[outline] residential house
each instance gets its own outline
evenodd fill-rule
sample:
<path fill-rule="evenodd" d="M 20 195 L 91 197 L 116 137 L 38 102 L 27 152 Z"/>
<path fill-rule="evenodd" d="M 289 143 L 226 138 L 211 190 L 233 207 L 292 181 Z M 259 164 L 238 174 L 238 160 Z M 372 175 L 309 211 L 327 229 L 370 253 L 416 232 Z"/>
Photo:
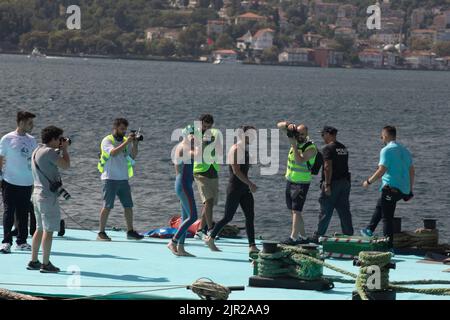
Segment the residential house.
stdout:
<path fill-rule="evenodd" d="M 240 6 L 242 11 L 243 10 L 249 10 L 251 7 L 252 3 L 249 1 L 241 1 Z"/>
<path fill-rule="evenodd" d="M 195 8 L 199 7 L 200 3 L 198 0 L 189 0 L 188 7 L 189 8 Z"/>
<path fill-rule="evenodd" d="M 384 52 L 384 66 L 390 67 L 394 67 L 399 65 L 400 55 L 398 52 L 387 51 L 389 52 Z"/>
<path fill-rule="evenodd" d="M 257 50 L 262 50 L 270 48 L 273 46 L 274 32 L 274 30 L 268 28 L 264 29 L 258 30 L 252 38 L 252 46 L 251 44 L 252 49 Z"/>
<path fill-rule="evenodd" d="M 397 33 L 380 31 L 372 35 L 371 35 L 369 39 L 374 42 L 381 44 L 393 44 L 398 43 L 400 42 L 401 34 Z"/>
<path fill-rule="evenodd" d="M 289 48 L 284 51 L 280 53 L 278 59 L 280 63 L 295 64 L 306 64 L 310 63 L 315 60 L 314 59 L 314 50 L 309 48 Z"/>
<path fill-rule="evenodd" d="M 235 24 L 241 24 L 249 22 L 260 22 L 262 23 L 267 21 L 268 20 L 264 17 L 256 14 L 255 13 L 247 12 L 236 17 L 235 20 Z"/>
<path fill-rule="evenodd" d="M 354 29 L 350 28 L 337 28 L 333 31 L 335 31 L 335 37 L 348 38 L 355 39 L 356 37 L 356 32 Z"/>
<path fill-rule="evenodd" d="M 436 41 L 450 41 L 450 28 L 442 30 L 441 30 L 437 32 L 436 37 Z"/>
<path fill-rule="evenodd" d="M 410 51 L 412 52 L 407 52 L 405 55 L 405 64 L 408 65 L 412 68 L 416 69 L 423 68 L 427 68 L 427 69 L 431 68 L 435 65 L 435 61 L 436 55 L 428 51 Z"/>
<path fill-rule="evenodd" d="M 336 20 L 338 11 L 340 4 L 338 3 L 318 2 L 318 1 L 314 3 L 313 10 L 313 15 L 316 20 L 326 19 L 330 17 Z"/>
<path fill-rule="evenodd" d="M 433 42 L 436 40 L 437 32 L 436 30 L 432 29 L 415 29 L 411 31 L 411 38 L 414 38 L 423 40 L 427 40 Z"/>
<path fill-rule="evenodd" d="M 230 20 L 232 19 L 228 16 L 227 9 L 225 6 L 221 8 L 218 12 L 219 17 L 222 19 L 224 19 L 228 21 L 229 20 Z"/>
<path fill-rule="evenodd" d="M 321 39 L 323 39 L 324 38 L 320 35 L 309 32 L 303 35 L 303 40 L 304 42 L 309 44 L 313 47 L 318 47 L 320 43 Z"/>
<path fill-rule="evenodd" d="M 212 52 L 212 57 L 213 61 L 221 60 L 223 61 L 232 62 L 236 62 L 237 60 L 238 55 L 236 51 L 232 50 L 224 49 L 220 49 L 222 50 L 216 50 Z"/>
<path fill-rule="evenodd" d="M 321 67 L 340 66 L 343 64 L 343 53 L 331 49 L 323 48 L 318 48 L 314 49 L 314 60 L 315 64 Z"/>
<path fill-rule="evenodd" d="M 403 18 L 393 17 L 387 17 L 382 14 L 381 17 L 381 30 L 385 32 L 390 32 L 399 33 L 403 30 L 402 29 L 404 23 L 404 19 Z"/>
<path fill-rule="evenodd" d="M 442 30 L 446 28 L 447 24 L 447 20 L 445 15 L 443 14 L 442 14 L 434 17 L 433 22 L 432 28 L 436 30 Z"/>
<path fill-rule="evenodd" d="M 221 34 L 224 32 L 227 25 L 227 22 L 224 20 L 208 20 L 207 23 L 207 35 L 210 36 L 213 34 Z"/>
<path fill-rule="evenodd" d="M 241 52 L 249 48 L 255 50 L 261 51 L 265 49 L 273 47 L 274 30 L 267 28 L 265 29 L 259 29 L 253 36 L 249 31 L 241 37 L 237 38 L 237 47 Z"/>
<path fill-rule="evenodd" d="M 336 27 L 341 28 L 352 28 L 353 22 L 352 24 L 352 19 L 343 17 L 342 18 L 338 18 L 336 22 Z"/>
<path fill-rule="evenodd" d="M 443 57 L 435 58 L 435 62 L 437 69 L 442 70 L 450 70 L 450 56 L 446 56 L 448 57 Z"/>
<path fill-rule="evenodd" d="M 252 35 L 250 31 L 247 31 L 247 33 L 237 39 L 237 47 L 240 51 L 244 51 L 247 49 L 251 48 L 252 43 L 253 39 Z"/>
<path fill-rule="evenodd" d="M 146 40 L 148 41 L 152 41 L 156 39 L 161 39 L 163 38 L 168 39 L 173 41 L 177 41 L 179 35 L 182 30 L 181 28 L 173 28 L 157 27 L 153 27 L 155 28 L 150 28 L 146 29 Z"/>
<path fill-rule="evenodd" d="M 362 51 L 358 54 L 359 59 L 363 65 L 377 68 L 381 68 L 384 64 L 384 58 L 383 51 L 379 49 L 375 49 L 371 48 L 370 49 L 366 49 Z"/>
<path fill-rule="evenodd" d="M 322 48 L 333 48 L 337 46 L 338 45 L 337 41 L 333 39 L 323 38 L 322 38 L 319 43 L 319 47 Z"/>

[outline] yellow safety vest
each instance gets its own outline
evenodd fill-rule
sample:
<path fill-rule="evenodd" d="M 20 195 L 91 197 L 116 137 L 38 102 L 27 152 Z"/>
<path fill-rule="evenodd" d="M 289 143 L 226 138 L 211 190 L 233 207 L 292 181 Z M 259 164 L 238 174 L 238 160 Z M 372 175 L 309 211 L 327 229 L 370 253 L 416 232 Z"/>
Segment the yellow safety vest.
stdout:
<path fill-rule="evenodd" d="M 289 152 L 286 172 L 285 176 L 287 180 L 293 183 L 310 183 L 312 179 L 311 171 L 310 169 L 315 163 L 316 156 L 308 160 L 309 166 L 308 166 L 307 162 L 301 163 L 300 164 L 295 161 L 295 156 L 293 148 L 291 147 Z M 312 144 L 306 148 L 304 152 L 311 149 L 318 149 L 314 144 Z M 303 144 L 298 144 L 297 146 L 298 150 L 302 151 L 302 148 L 306 142 Z"/>
<path fill-rule="evenodd" d="M 102 146 L 100 146 L 101 154 L 97 167 L 100 173 L 104 173 L 104 167 L 106 163 L 110 158 L 112 156 L 103 150 Z M 133 168 L 133 161 L 129 155 L 127 155 L 128 176 L 129 178 L 133 177 L 134 173 Z M 112 134 L 105 137 L 110 140 L 114 146 L 116 145 L 116 141 L 113 135 Z M 128 138 L 124 136 L 124 142 L 126 142 Z M 127 147 L 123 153 L 127 153 L 128 147 Z"/>
<path fill-rule="evenodd" d="M 212 163 L 208 163 L 198 162 L 194 161 L 194 173 L 203 173 L 207 171 L 208 171 L 211 166 L 212 165 L 214 169 L 215 169 L 218 173 L 220 169 L 220 165 L 216 163 L 217 161 L 216 155 L 215 152 L 215 148 L 212 154 L 212 158 L 213 156 L 214 162 Z M 216 129 L 211 129 L 211 133 L 214 138 L 214 142 L 211 143 L 217 144 L 216 143 L 218 135 L 218 130 Z M 203 134 L 202 136 L 201 134 L 199 138 L 203 139 Z M 203 143 L 203 147 L 205 146 Z"/>

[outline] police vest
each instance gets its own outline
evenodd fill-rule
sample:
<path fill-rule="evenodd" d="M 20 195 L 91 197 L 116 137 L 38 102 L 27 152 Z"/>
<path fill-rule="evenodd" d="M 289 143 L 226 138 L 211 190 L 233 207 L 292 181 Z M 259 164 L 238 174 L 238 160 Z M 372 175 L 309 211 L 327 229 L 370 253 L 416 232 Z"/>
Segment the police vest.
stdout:
<path fill-rule="evenodd" d="M 287 166 L 286 174 L 285 176 L 287 180 L 293 183 L 310 183 L 312 179 L 311 170 L 310 168 L 313 166 L 316 158 L 316 156 L 312 157 L 309 161 L 309 167 L 307 163 L 308 162 L 298 163 L 295 160 L 294 149 L 291 147 L 289 152 Z M 309 145 L 304 151 L 305 152 L 311 149 L 318 149 L 314 144 Z M 307 143 L 302 144 L 297 144 L 297 148 L 301 151 L 303 146 Z"/>

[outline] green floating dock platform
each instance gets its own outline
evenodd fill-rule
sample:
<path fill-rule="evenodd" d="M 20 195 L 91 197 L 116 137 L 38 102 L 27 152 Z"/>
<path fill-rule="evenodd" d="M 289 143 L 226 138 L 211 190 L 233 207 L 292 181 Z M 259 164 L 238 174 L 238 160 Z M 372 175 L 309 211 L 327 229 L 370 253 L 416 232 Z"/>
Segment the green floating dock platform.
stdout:
<path fill-rule="evenodd" d="M 247 239 L 219 239 L 216 244 L 224 251 L 220 252 L 211 252 L 201 240 L 191 239 L 186 240 L 186 248 L 197 257 L 191 258 L 174 256 L 166 246 L 169 240 L 149 238 L 139 241 L 126 240 L 125 232 L 109 231 L 112 242 L 104 242 L 96 241 L 96 232 L 91 231 L 67 229 L 64 237 L 55 237 L 51 261 L 63 271 L 58 274 L 42 274 L 38 271 L 25 270 L 30 257 L 30 252 L 17 251 L 13 249 L 11 255 L 0 254 L 0 288 L 31 295 L 57 298 L 126 299 L 200 299 L 194 293 L 186 288 L 199 278 L 205 277 L 225 286 L 245 286 L 245 291 L 233 291 L 228 298 L 232 300 L 351 300 L 354 285 L 335 282 L 335 286 L 332 290 L 322 291 L 249 287 L 249 279 L 253 274 L 253 267 L 249 261 Z M 416 256 L 397 256 L 393 258 L 397 265 L 396 270 L 391 270 L 390 274 L 391 280 L 402 281 L 423 279 L 450 280 L 450 273 L 444 271 L 449 265 L 416 263 L 423 258 Z M 450 296 L 437 296 L 412 293 L 397 293 L 397 300 L 449 300 Z M 341 268 L 357 273 L 359 269 L 353 265 L 351 260 L 326 260 Z M 335 272 L 324 268 L 324 276 L 341 276 Z M 414 286 L 418 288 L 428 288 L 434 286 Z"/>

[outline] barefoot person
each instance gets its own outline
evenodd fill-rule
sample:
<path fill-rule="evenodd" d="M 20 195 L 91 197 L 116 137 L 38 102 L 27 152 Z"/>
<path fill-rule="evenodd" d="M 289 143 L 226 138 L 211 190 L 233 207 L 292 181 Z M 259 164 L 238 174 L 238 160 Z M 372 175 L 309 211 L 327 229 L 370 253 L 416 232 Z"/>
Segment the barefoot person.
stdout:
<path fill-rule="evenodd" d="M 254 127 L 250 126 L 242 126 L 240 134 L 239 141 L 232 146 L 228 154 L 228 163 L 230 163 L 230 177 L 227 190 L 227 194 L 225 206 L 225 216 L 215 226 L 210 235 L 206 238 L 205 242 L 212 251 L 220 251 L 215 244 L 215 238 L 227 224 L 231 222 L 240 204 L 245 216 L 246 231 L 248 239 L 250 252 L 258 252 L 255 242 L 254 219 L 254 199 L 252 193 L 256 192 L 257 188 L 255 184 L 249 180 L 248 175 L 250 164 L 249 145 L 253 140 L 256 132 Z"/>
<path fill-rule="evenodd" d="M 192 185 L 194 180 L 193 173 L 193 160 L 197 152 L 194 126 L 190 125 L 183 130 L 183 139 L 175 149 L 174 160 L 176 176 L 175 185 L 175 191 L 180 200 L 182 212 L 182 221 L 176 233 L 167 246 L 175 255 L 182 256 L 195 256 L 185 251 L 184 245 L 186 236 L 188 229 L 197 219 L 197 212 Z"/>

